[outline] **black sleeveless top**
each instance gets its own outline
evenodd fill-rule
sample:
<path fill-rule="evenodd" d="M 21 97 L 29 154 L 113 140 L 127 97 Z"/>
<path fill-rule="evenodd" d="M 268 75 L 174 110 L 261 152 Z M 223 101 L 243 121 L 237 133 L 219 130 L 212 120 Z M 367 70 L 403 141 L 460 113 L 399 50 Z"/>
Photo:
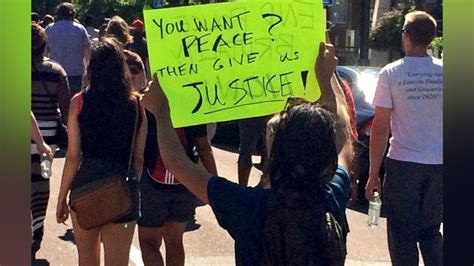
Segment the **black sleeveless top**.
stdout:
<path fill-rule="evenodd" d="M 127 168 L 133 134 L 133 130 L 135 126 L 135 120 L 138 112 L 138 118 L 137 131 L 140 126 L 141 122 L 139 100 L 135 101 L 131 100 L 124 104 L 118 104 L 108 100 L 98 99 L 91 93 L 87 91 L 82 93 L 83 97 L 82 109 L 78 117 L 81 136 L 81 146 L 83 159 L 102 159 L 116 163 Z"/>

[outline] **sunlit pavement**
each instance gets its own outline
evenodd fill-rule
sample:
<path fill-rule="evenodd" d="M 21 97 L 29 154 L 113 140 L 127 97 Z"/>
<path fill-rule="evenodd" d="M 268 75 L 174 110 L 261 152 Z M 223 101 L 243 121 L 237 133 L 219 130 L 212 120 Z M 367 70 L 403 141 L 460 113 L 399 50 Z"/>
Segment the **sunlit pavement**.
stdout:
<path fill-rule="evenodd" d="M 196 214 L 197 223 L 202 226 L 197 230 L 186 232 L 184 238 L 186 257 L 186 265 L 234 265 L 234 252 L 233 241 L 226 231 L 220 228 L 209 206 L 197 207 Z M 64 159 L 55 159 L 53 163 L 53 175 L 51 179 L 51 195 L 45 225 L 45 234 L 41 250 L 37 254 L 37 262 L 33 265 L 71 265 L 77 265 L 77 251 L 73 239 L 71 220 L 67 220 L 67 225 L 57 224 L 55 218 L 56 205 Z M 348 252 L 346 264 L 350 266 L 369 265 L 390 265 L 386 234 L 386 218 L 381 218 L 379 227 L 374 229 L 367 226 L 365 213 L 348 209 L 347 213 L 351 231 L 348 236 Z M 213 149 L 220 175 L 232 181 L 237 182 L 237 160 L 238 154 L 214 148 Z M 143 265 L 141 258 L 137 232 L 133 240 L 133 244 L 130 255 L 130 265 Z M 253 167 L 251 174 L 249 185 L 254 186 L 259 182 L 260 171 Z M 254 162 L 259 162 L 259 157 L 254 157 Z"/>

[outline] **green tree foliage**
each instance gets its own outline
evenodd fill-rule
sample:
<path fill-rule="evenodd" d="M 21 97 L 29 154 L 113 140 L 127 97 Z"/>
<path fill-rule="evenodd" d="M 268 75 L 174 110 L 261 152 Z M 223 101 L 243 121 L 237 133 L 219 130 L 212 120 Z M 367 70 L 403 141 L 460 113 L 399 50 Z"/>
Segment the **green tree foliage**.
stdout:
<path fill-rule="evenodd" d="M 32 0 L 32 11 L 37 12 L 42 17 L 47 14 L 54 15 L 55 11 L 57 5 L 63 2 L 63 0 Z"/>
<path fill-rule="evenodd" d="M 435 55 L 439 58 L 443 57 L 442 56 L 443 48 L 443 37 L 436 37 L 431 43 L 429 47 Z"/>
<path fill-rule="evenodd" d="M 402 52 L 402 48 L 401 37 L 404 20 L 404 15 L 408 12 L 399 10 L 393 10 L 386 13 L 376 22 L 375 28 L 371 31 L 369 35 L 370 45 L 371 48 L 377 50 L 386 50 L 398 52 Z"/>
<path fill-rule="evenodd" d="M 143 18 L 143 14 L 142 12 L 145 5 L 149 1 L 145 0 L 137 0 L 128 4 L 123 4 L 119 1 L 92 1 L 89 3 L 86 1 L 78 3 L 77 7 L 78 9 L 78 16 L 79 20 L 83 20 L 87 16 L 91 16 L 94 20 L 95 27 L 99 27 L 104 21 L 104 18 L 110 18 L 116 15 L 120 16 L 126 21 L 130 23 L 137 18 Z"/>
<path fill-rule="evenodd" d="M 443 37 L 436 37 L 431 43 L 429 48 L 431 49 L 442 50 L 443 50 Z"/>
<path fill-rule="evenodd" d="M 137 18 L 143 19 L 143 9 L 153 7 L 153 0 L 129 0 L 127 4 L 123 1 L 117 0 L 77 0 L 75 3 L 77 11 L 77 17 L 81 22 L 87 16 L 91 16 L 94 20 L 94 26 L 98 27 L 104 22 L 104 18 L 110 18 L 115 15 L 122 17 L 126 21 L 130 23 Z M 42 17 L 46 14 L 54 15 L 56 6 L 67 0 L 32 0 L 32 11 L 38 12 Z M 165 7 L 179 6 L 199 4 L 206 4 L 210 2 L 210 0 L 165 0 Z M 214 0 L 214 2 L 226 2 L 229 0 Z"/>

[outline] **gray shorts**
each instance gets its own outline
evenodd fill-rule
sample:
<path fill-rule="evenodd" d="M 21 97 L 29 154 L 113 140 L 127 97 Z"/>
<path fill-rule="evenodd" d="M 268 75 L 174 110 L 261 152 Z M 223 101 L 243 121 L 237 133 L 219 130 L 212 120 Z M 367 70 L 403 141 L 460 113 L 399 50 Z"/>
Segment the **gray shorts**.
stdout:
<path fill-rule="evenodd" d="M 144 174 L 140 182 L 140 215 L 137 224 L 143 227 L 158 228 L 163 226 L 167 222 L 180 222 L 185 223 L 192 219 L 195 212 L 195 196 L 182 185 L 168 185 L 159 183 L 153 180 L 148 174 Z"/>

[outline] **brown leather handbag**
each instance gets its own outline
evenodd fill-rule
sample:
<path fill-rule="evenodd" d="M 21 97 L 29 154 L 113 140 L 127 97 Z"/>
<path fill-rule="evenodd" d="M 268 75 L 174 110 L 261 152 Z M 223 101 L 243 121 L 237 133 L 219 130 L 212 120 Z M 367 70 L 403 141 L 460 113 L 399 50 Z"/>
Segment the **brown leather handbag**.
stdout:
<path fill-rule="evenodd" d="M 129 174 L 138 122 L 138 107 L 137 107 L 135 120 L 135 124 L 129 158 L 127 172 L 126 176 L 114 173 L 107 176 L 96 181 L 91 182 L 72 190 L 69 199 L 69 204 L 71 208 L 76 214 L 77 220 L 81 228 L 88 230 L 110 223 L 127 215 L 133 210 L 133 204 L 128 184 Z"/>

